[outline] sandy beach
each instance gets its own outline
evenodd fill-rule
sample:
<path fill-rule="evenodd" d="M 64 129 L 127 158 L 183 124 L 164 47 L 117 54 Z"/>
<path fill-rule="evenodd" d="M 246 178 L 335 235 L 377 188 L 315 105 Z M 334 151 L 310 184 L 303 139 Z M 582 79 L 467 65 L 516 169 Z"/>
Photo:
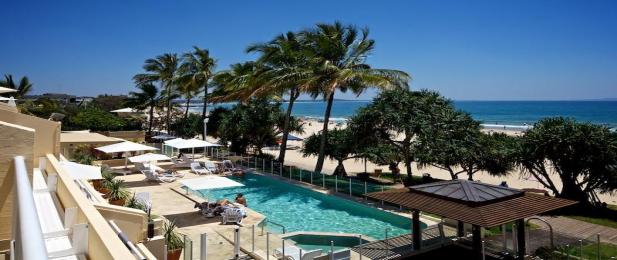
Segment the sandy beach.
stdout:
<path fill-rule="evenodd" d="M 506 176 L 500 177 L 494 177 L 485 172 L 479 172 L 473 175 L 475 180 L 498 185 L 505 180 L 510 187 L 519 188 L 534 188 L 545 189 L 535 178 L 522 175 L 520 170 L 516 169 Z M 294 149 L 292 150 L 287 150 L 285 161 L 285 165 L 291 165 L 305 169 L 314 169 L 317 158 L 316 156 L 303 157 L 300 149 Z M 419 169 L 414 162 L 412 169 L 413 174 L 419 176 L 424 173 L 428 173 L 433 177 L 447 180 L 451 177 L 448 172 L 434 167 L 430 167 Z M 323 128 L 323 124 L 315 120 L 304 120 L 305 123 L 304 128 L 305 132 L 302 134 L 296 133 L 292 133 L 293 135 L 305 138 L 319 131 Z M 346 171 L 351 175 L 365 171 L 365 165 L 363 160 L 348 160 L 344 162 Z M 603 194 L 599 194 L 599 198 L 604 202 L 611 204 L 617 204 L 617 195 Z M 326 159 L 322 172 L 332 173 L 337 165 L 335 161 Z M 377 165 L 367 161 L 366 168 L 367 172 L 372 172 L 376 169 L 381 169 L 388 172 L 388 167 Z M 485 130 L 483 131 L 503 132 L 510 135 L 521 135 L 521 131 L 507 130 Z M 338 124 L 330 122 L 329 129 L 344 128 L 345 124 Z M 301 147 L 302 142 L 298 141 L 290 141 L 287 146 L 296 146 Z M 561 183 L 558 176 L 551 178 L 560 189 Z M 272 155 L 278 156 L 279 150 L 263 150 Z M 458 178 L 466 179 L 468 175 L 462 174 Z M 403 164 L 399 164 L 403 174 L 405 173 Z"/>

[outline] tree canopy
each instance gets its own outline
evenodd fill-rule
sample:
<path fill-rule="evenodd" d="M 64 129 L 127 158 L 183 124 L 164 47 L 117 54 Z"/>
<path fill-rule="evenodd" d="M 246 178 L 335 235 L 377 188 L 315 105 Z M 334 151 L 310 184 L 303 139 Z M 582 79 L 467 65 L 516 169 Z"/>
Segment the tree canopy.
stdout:
<path fill-rule="evenodd" d="M 360 147 L 358 147 L 356 141 L 357 135 L 351 132 L 349 128 L 337 129 L 331 130 L 326 140 L 326 144 L 325 155 L 329 158 L 337 161 L 338 165 L 333 173 L 340 176 L 347 176 L 343 163 L 346 159 L 358 158 L 362 155 L 359 151 Z M 304 146 L 302 150 L 304 158 L 311 155 L 318 155 L 320 150 L 321 132 L 310 136 L 304 140 Z"/>
<path fill-rule="evenodd" d="M 586 205 L 599 203 L 596 192 L 604 193 L 614 191 L 617 187 L 617 133 L 612 132 L 606 127 L 589 123 L 581 123 L 569 118 L 556 117 L 544 119 L 535 124 L 533 128 L 527 131 L 522 138 L 520 156 L 520 164 L 526 173 L 534 177 L 545 187 L 559 197 L 577 200 Z M 561 179 L 562 186 L 560 189 L 550 177 L 555 176 Z"/>

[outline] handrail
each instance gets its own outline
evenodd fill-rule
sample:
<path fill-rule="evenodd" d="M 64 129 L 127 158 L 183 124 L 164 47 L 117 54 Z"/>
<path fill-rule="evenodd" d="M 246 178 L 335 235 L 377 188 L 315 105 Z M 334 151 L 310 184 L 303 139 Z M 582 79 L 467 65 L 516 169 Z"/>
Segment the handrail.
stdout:
<path fill-rule="evenodd" d="M 287 233 L 286 232 L 286 227 L 283 225 L 272 221 L 267 219 L 267 218 L 263 220 L 262 223 L 270 223 L 280 227 L 283 229 L 283 234 Z"/>
<path fill-rule="evenodd" d="M 137 248 L 127 237 L 123 232 L 117 225 L 113 220 L 109 220 L 108 222 L 114 231 L 118 236 L 118 237 L 125 245 L 138 259 L 142 260 L 146 259 Z"/>
<path fill-rule="evenodd" d="M 14 196 L 13 227 L 13 232 L 14 252 L 10 253 L 15 255 L 14 259 L 48 259 L 45 243 L 35 204 L 31 185 L 27 174 L 28 172 L 26 166 L 24 156 L 16 156 L 14 159 L 15 182 L 16 192 Z"/>

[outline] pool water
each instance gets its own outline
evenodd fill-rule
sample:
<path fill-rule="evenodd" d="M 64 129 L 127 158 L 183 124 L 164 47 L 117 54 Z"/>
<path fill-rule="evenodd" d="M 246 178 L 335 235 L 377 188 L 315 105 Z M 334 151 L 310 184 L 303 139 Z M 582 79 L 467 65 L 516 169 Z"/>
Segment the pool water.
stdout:
<path fill-rule="evenodd" d="M 232 201 L 238 193 L 243 193 L 248 202 L 248 207 L 266 216 L 268 220 L 285 226 L 287 232 L 307 231 L 361 234 L 376 239 L 383 239 L 387 228 L 389 237 L 410 233 L 411 219 L 334 196 L 324 194 L 278 180 L 270 177 L 254 174 L 248 174 L 243 177 L 228 177 L 245 185 L 241 187 L 199 191 L 202 195 L 212 199 L 221 199 L 226 198 Z M 269 223 L 266 227 L 272 232 L 281 233 L 282 229 Z"/>
<path fill-rule="evenodd" d="M 360 240 L 356 237 L 344 236 L 331 236 L 308 234 L 300 234 L 287 237 L 295 242 L 297 246 L 299 246 L 304 250 L 311 251 L 319 248 L 322 252 L 327 252 L 331 250 L 335 252 L 339 250 L 352 247 L 360 244 Z M 362 244 L 366 243 L 370 241 L 368 241 L 363 239 Z M 330 246 L 332 242 L 334 246 Z"/>

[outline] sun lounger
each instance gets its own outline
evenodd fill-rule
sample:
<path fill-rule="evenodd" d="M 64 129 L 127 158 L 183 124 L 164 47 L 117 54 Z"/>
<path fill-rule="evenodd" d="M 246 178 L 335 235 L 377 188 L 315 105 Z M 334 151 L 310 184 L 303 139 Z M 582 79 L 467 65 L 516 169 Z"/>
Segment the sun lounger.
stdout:
<path fill-rule="evenodd" d="M 226 172 L 232 172 L 232 173 L 236 172 L 243 171 L 243 169 L 236 167 L 234 163 L 230 160 L 224 160 L 223 163 L 223 171 Z"/>
<path fill-rule="evenodd" d="M 204 162 L 204 164 L 205 168 L 211 172 L 212 173 L 217 173 L 219 172 L 219 168 L 212 162 L 211 161 L 208 161 Z"/>
<path fill-rule="evenodd" d="M 175 181 L 176 178 L 172 176 L 159 176 L 158 174 L 151 170 L 143 170 L 140 172 L 146 176 L 146 180 L 152 181 L 163 182 L 167 182 L 167 183 Z"/>
<path fill-rule="evenodd" d="M 190 164 L 191 171 L 199 175 L 206 174 L 211 174 L 212 172 L 207 169 L 199 164 L 200 163 L 194 162 Z"/>
<path fill-rule="evenodd" d="M 179 159 L 172 159 L 172 162 L 175 168 L 189 168 L 192 161 L 186 161 Z"/>
<path fill-rule="evenodd" d="M 222 213 L 221 214 L 222 218 L 222 222 L 223 224 L 232 223 L 241 224 L 242 220 L 243 220 L 244 214 L 240 208 L 228 208 Z"/>
<path fill-rule="evenodd" d="M 316 257 L 320 256 L 322 253 L 320 249 L 317 249 L 309 251 L 303 251 L 302 254 L 302 258 L 300 258 L 300 248 L 299 248 L 295 246 L 286 246 L 285 249 L 285 253 L 283 256 L 283 252 L 282 248 L 278 248 L 274 250 L 274 256 L 278 259 L 282 259 L 305 260 L 312 260 Z"/>

